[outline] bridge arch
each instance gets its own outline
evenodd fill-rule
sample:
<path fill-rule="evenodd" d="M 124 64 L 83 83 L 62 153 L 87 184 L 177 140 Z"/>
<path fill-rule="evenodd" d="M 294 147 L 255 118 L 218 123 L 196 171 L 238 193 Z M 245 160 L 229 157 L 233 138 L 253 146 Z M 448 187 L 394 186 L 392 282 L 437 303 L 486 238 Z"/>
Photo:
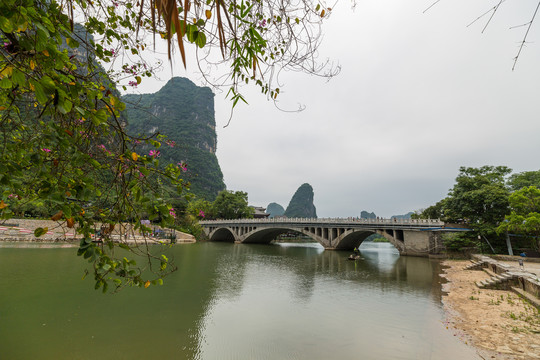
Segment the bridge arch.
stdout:
<path fill-rule="evenodd" d="M 234 232 L 231 228 L 225 227 L 222 227 L 218 228 L 214 231 L 208 236 L 210 241 L 214 241 L 229 242 L 233 243 L 237 241 Z"/>
<path fill-rule="evenodd" d="M 360 229 L 354 228 L 341 231 L 332 232 L 324 231 L 319 228 L 277 227 L 273 228 L 217 227 L 209 235 L 209 241 L 231 242 L 251 244 L 268 244 L 282 234 L 290 232 L 295 232 L 306 235 L 327 249 L 344 250 L 350 250 L 354 248 L 358 248 L 365 239 L 373 234 L 378 234 L 383 236 L 388 240 L 401 252 L 404 247 L 402 241 L 396 240 L 393 230 Z"/>
<path fill-rule="evenodd" d="M 335 250 L 345 250 L 349 249 L 358 248 L 365 239 L 371 235 L 376 233 L 375 231 L 354 229 L 349 229 L 341 235 L 336 239 L 336 243 Z"/>
<path fill-rule="evenodd" d="M 263 229 L 258 229 L 246 234 L 244 240 L 241 242 L 246 243 L 261 243 L 266 244 L 277 238 L 279 235 L 287 233 L 292 231 L 298 233 L 304 233 L 297 229 L 281 228 L 261 228 Z"/>

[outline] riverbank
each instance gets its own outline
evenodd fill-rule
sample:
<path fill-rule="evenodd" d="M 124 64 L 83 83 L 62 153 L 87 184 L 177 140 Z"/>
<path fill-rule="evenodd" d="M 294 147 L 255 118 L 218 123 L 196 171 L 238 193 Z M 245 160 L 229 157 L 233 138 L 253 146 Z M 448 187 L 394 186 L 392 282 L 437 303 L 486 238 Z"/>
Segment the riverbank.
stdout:
<path fill-rule="evenodd" d="M 465 266 L 470 265 L 470 261 L 447 260 L 442 263 L 446 267 L 442 275 L 449 281 L 442 287 L 447 294 L 443 299 L 444 306 L 448 316 L 447 322 L 449 330 L 454 331 L 456 336 L 460 336 L 462 340 L 477 347 L 480 357 L 487 359 L 540 359 L 540 311 L 524 300 L 515 293 L 507 290 L 481 289 L 476 286 L 476 282 L 488 279 L 490 277 L 485 271 L 464 270 Z"/>
<path fill-rule="evenodd" d="M 10 219 L 5 221 L 0 222 L 0 241 L 15 242 L 28 242 L 49 243 L 53 242 L 78 243 L 82 235 L 77 234 L 77 224 L 70 228 L 65 221 L 40 220 L 28 219 Z M 143 243 L 146 241 L 160 243 L 169 240 L 150 236 L 142 236 L 138 230 L 134 230 L 130 224 L 117 225 L 111 230 L 111 238 L 116 241 L 121 241 L 131 243 Z M 175 230 L 166 229 L 156 226 L 152 226 L 153 232 L 174 231 L 173 235 L 177 243 L 190 243 L 195 242 L 194 236 Z M 46 229 L 46 233 L 39 237 L 34 237 L 34 231 L 38 228 Z M 96 233 L 100 230 L 101 224 L 97 223 L 95 228 Z"/>

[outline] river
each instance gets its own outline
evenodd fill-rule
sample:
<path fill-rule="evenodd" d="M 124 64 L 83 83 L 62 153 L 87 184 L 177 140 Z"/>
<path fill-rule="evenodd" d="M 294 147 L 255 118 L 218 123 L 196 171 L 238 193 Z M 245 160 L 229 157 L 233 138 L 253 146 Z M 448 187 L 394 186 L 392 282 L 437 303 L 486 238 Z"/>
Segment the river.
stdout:
<path fill-rule="evenodd" d="M 477 359 L 475 351 L 459 340 L 445 325 L 441 302 L 440 263 L 426 258 L 401 257 L 389 243 L 364 243 L 361 248 L 362 261 L 347 261 L 348 252 L 324 251 L 317 243 L 261 245 L 210 243 L 178 245 L 167 251 L 178 267 L 178 271 L 166 278 L 163 286 L 152 286 L 147 289 L 126 289 L 113 295 L 93 290 L 92 276 L 81 280 L 86 263 L 75 255 L 76 248 L 18 248 L 0 243 L 0 359 L 194 359 L 198 360 L 233 359 Z"/>

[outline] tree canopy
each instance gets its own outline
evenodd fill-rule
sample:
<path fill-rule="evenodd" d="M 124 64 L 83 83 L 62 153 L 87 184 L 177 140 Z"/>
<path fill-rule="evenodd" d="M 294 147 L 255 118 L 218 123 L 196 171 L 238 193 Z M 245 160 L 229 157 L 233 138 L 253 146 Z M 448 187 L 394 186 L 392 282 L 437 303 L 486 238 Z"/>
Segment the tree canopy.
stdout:
<path fill-rule="evenodd" d="M 453 249 L 477 245 L 476 237 L 480 235 L 482 239 L 489 239 L 494 248 L 501 250 L 506 249 L 506 232 L 529 237 L 534 240 L 530 243 L 534 248 L 538 247 L 538 237 L 540 233 L 540 191 L 535 185 L 538 180 L 538 171 L 528 171 L 510 175 L 511 169 L 505 166 L 484 166 L 479 168 L 461 167 L 455 183 L 447 197 L 414 216 L 416 218 L 438 218 L 451 223 L 462 223 L 474 231 L 453 236 L 449 247 Z"/>
<path fill-rule="evenodd" d="M 535 171 L 527 171 L 519 173 L 513 174 L 509 177 L 508 182 L 509 187 L 512 191 L 516 191 L 529 186 L 534 186 L 540 189 L 540 170 Z"/>
<path fill-rule="evenodd" d="M 540 189 L 534 186 L 524 187 L 510 195 L 509 200 L 511 213 L 505 216 L 505 221 L 501 222 L 497 230 L 499 233 L 506 232 L 510 232 L 531 237 L 531 244 L 538 250 L 540 233 Z"/>
<path fill-rule="evenodd" d="M 461 167 L 454 186 L 450 191 L 447 199 L 445 203 L 446 215 L 451 221 L 460 221 L 473 226 L 480 226 L 480 224 L 496 224 L 504 218 L 508 208 L 508 198 L 509 192 L 505 185 L 505 178 L 512 170 L 504 166 L 484 166 L 479 168 Z"/>
<path fill-rule="evenodd" d="M 248 195 L 246 192 L 225 190 L 219 193 L 212 205 L 212 216 L 217 219 L 233 219 L 252 218 L 254 213 L 254 209 L 248 205 Z"/>
<path fill-rule="evenodd" d="M 137 87 L 145 77 L 153 76 L 153 66 L 144 54 L 152 47 L 147 44 L 150 35 L 167 40 L 170 54 L 174 35 L 184 64 L 188 43 L 192 43 L 191 51 L 197 54 L 199 67 L 216 61 L 211 49 L 218 49 L 227 75 L 219 85 L 228 87 L 233 106 L 243 98 L 239 90 L 242 83 L 256 84 L 272 100 L 281 92 L 271 83 L 275 73 L 283 68 L 327 75 L 325 66 L 315 62 L 315 52 L 320 40 L 320 25 L 331 10 L 322 3 L 274 1 L 247 2 L 151 0 L 137 2 L 114 0 L 73 1 L 39 0 L 5 0 L 0 3 L 0 169 L 0 218 L 9 220 L 25 204 L 43 204 L 44 214 L 59 223 L 76 228 L 81 240 L 78 254 L 91 262 L 96 287 L 106 291 L 112 283 L 117 289 L 127 285 L 145 287 L 162 282 L 161 278 L 174 269 L 166 256 L 152 255 L 148 251 L 111 240 L 110 234 L 117 224 L 132 223 L 135 231 L 148 232 L 139 220 L 148 219 L 169 227 L 175 222 L 176 210 L 161 197 L 163 187 L 174 188 L 180 197 L 184 188 L 181 165 L 159 166 L 159 147 L 167 140 L 161 136 L 133 137 L 125 133 L 124 105 L 116 88 Z M 96 224 L 107 224 L 103 245 L 92 242 Z M 147 264 L 136 264 L 131 255 L 140 252 Z M 48 229 L 38 228 L 34 235 L 41 236 Z M 114 250 L 122 246 L 127 253 Z"/>

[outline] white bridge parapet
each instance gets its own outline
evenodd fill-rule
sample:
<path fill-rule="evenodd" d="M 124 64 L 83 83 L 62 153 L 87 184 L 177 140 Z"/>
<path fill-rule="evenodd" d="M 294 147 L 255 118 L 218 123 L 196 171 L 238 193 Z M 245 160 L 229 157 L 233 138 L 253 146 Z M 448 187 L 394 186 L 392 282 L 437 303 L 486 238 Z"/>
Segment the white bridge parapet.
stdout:
<path fill-rule="evenodd" d="M 259 224 L 293 224 L 302 225 L 306 224 L 317 225 L 346 226 L 363 224 L 364 225 L 371 225 L 387 227 L 400 227 L 423 228 L 444 227 L 445 223 L 439 219 L 384 219 L 380 218 L 376 219 L 369 219 L 348 217 L 350 218 L 275 218 L 253 219 L 237 219 L 231 220 L 227 219 L 209 220 L 203 220 L 199 222 L 202 226 L 223 225 Z"/>

